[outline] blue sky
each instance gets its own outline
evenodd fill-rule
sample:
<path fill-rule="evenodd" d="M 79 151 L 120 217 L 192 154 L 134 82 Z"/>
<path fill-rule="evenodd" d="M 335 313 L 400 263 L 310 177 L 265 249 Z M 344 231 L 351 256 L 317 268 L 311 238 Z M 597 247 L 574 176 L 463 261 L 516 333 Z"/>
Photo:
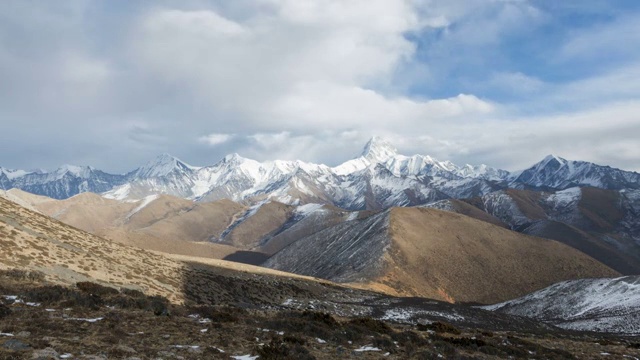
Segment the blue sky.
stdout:
<path fill-rule="evenodd" d="M 117 173 L 131 170 L 160 153 L 171 153 L 194 165 L 213 164 L 232 151 L 257 160 L 298 159 L 335 165 L 357 154 L 371 135 L 389 138 L 405 154 L 423 153 L 458 163 L 486 164 L 511 170 L 525 168 L 550 153 L 571 159 L 580 159 L 640 171 L 640 20 L 640 1 L 417 0 L 413 1 L 362 0 L 344 1 L 299 0 L 213 1 L 93 1 L 71 0 L 63 2 L 35 1 L 6 1 L 0 9 L 0 142 L 0 167 L 53 169 L 64 163 L 90 165 Z"/>

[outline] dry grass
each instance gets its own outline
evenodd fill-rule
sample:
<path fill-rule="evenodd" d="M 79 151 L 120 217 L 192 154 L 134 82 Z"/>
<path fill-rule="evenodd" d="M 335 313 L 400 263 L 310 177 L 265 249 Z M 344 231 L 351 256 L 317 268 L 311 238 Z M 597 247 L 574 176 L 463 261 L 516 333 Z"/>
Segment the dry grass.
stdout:
<path fill-rule="evenodd" d="M 378 282 L 395 289 L 400 293 L 461 302 L 493 303 L 521 296 L 559 281 L 579 278 L 616 276 L 618 273 L 580 252 L 558 242 L 524 235 L 461 215 L 430 209 L 398 208 L 391 211 L 390 231 L 393 241 L 392 246 L 387 255 L 388 271 Z"/>

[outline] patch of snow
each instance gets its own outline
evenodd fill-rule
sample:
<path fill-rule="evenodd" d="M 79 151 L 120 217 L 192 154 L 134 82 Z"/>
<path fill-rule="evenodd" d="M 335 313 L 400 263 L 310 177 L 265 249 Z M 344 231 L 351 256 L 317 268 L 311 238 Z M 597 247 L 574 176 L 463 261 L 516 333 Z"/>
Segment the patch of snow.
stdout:
<path fill-rule="evenodd" d="M 83 321 L 91 323 L 94 323 L 98 321 L 103 320 L 103 317 L 100 317 L 96 318 L 65 318 L 65 320 L 79 321 Z"/>
<path fill-rule="evenodd" d="M 360 212 L 358 211 L 354 211 L 356 212 L 351 212 L 346 219 L 346 221 L 352 221 L 357 219 L 359 215 Z"/>
<path fill-rule="evenodd" d="M 141 200 L 139 200 L 140 204 L 135 208 L 126 216 L 126 220 L 128 220 L 134 215 L 154 201 L 160 196 L 156 194 L 153 195 L 150 195 L 145 197 Z"/>
<path fill-rule="evenodd" d="M 367 345 L 365 346 L 361 346 L 363 347 L 353 350 L 357 352 L 375 351 L 381 351 L 381 349 Z"/>
<path fill-rule="evenodd" d="M 66 353 L 64 354 L 63 354 L 59 356 L 62 359 L 66 359 L 74 357 L 72 356 L 74 355 L 70 353 Z"/>
<path fill-rule="evenodd" d="M 575 203 L 581 199 L 582 191 L 580 187 L 574 187 L 560 191 L 559 191 L 549 196 L 548 201 L 552 202 L 557 207 L 566 207 L 567 205 Z"/>
<path fill-rule="evenodd" d="M 13 337 L 14 335 L 15 334 L 9 333 L 4 333 L 0 332 L 0 336 Z"/>
<path fill-rule="evenodd" d="M 316 338 L 316 340 L 318 343 L 323 344 L 327 343 L 328 342 L 324 340 L 319 338 Z"/>
<path fill-rule="evenodd" d="M 4 173 L 9 180 L 13 180 L 17 178 L 22 177 L 31 173 L 33 173 L 32 172 L 21 170 L 17 170 L 0 168 L 0 172 Z"/>
<path fill-rule="evenodd" d="M 245 355 L 235 355 L 237 356 L 232 356 L 230 357 L 236 360 L 253 360 L 258 359 L 259 356 Z"/>
<path fill-rule="evenodd" d="M 310 203 L 308 204 L 302 205 L 298 207 L 297 206 L 296 213 L 297 215 L 305 217 L 314 212 L 320 209 L 325 205 L 322 204 Z"/>
<path fill-rule="evenodd" d="M 628 276 L 614 279 L 586 279 L 561 282 L 520 298 L 498 304 L 480 307 L 486 310 L 498 311 L 510 314 L 528 317 L 548 322 L 561 328 L 579 330 L 609 332 L 633 335 L 640 334 L 640 326 L 637 321 L 640 304 L 640 276 Z"/>
<path fill-rule="evenodd" d="M 129 195 L 131 188 L 131 184 L 127 183 L 127 184 L 122 185 L 102 194 L 103 198 L 118 200 L 122 201 L 127 199 Z"/>

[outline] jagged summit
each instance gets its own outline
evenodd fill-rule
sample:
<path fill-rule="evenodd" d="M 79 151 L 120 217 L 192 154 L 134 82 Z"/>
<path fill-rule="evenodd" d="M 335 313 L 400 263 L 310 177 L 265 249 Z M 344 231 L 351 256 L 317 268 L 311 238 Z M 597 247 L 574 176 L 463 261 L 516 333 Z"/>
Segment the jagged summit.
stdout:
<path fill-rule="evenodd" d="M 176 169 L 196 169 L 196 168 L 183 162 L 177 158 L 167 153 L 163 153 L 150 161 L 135 171 L 135 176 L 141 178 L 149 178 L 166 176 L 167 175 Z"/>
<path fill-rule="evenodd" d="M 89 176 L 90 172 L 94 170 L 94 168 L 87 166 L 78 166 L 74 165 L 64 164 L 55 171 L 59 175 L 63 175 L 69 173 L 75 176 L 83 178 L 87 178 Z"/>
<path fill-rule="evenodd" d="M 562 165 L 568 162 L 567 161 L 567 160 L 561 157 L 557 156 L 553 154 L 549 154 L 542 160 L 538 163 L 539 168 L 540 167 L 544 167 L 550 164 L 558 164 Z"/>
<path fill-rule="evenodd" d="M 398 155 L 398 150 L 387 140 L 383 138 L 377 136 L 373 136 L 367 143 L 364 148 L 361 156 L 365 158 L 373 163 L 380 163 L 384 162 L 393 157 Z"/>
<path fill-rule="evenodd" d="M 578 186 L 589 186 L 607 189 L 640 189 L 640 174 L 580 161 L 566 160 L 552 154 L 523 171 L 513 173 L 484 165 L 469 165 L 459 166 L 449 161 L 440 161 L 428 155 L 402 155 L 390 141 L 376 135 L 367 142 L 359 156 L 334 167 L 295 160 L 275 160 L 262 162 L 242 157 L 236 153 L 229 154 L 215 164 L 199 167 L 189 165 L 169 154 L 161 154 L 143 166 L 123 175 L 109 174 L 93 168 L 68 166 L 53 173 L 36 173 L 0 168 L 0 189 L 19 188 L 33 193 L 59 198 L 67 198 L 81 192 L 92 191 L 116 199 L 139 200 L 150 195 L 166 194 L 202 201 L 210 201 L 225 198 L 249 202 L 270 199 L 289 204 L 309 202 L 327 203 L 355 210 L 422 203 L 443 198 L 466 198 L 480 196 L 504 188 L 535 188 L 560 190 Z"/>

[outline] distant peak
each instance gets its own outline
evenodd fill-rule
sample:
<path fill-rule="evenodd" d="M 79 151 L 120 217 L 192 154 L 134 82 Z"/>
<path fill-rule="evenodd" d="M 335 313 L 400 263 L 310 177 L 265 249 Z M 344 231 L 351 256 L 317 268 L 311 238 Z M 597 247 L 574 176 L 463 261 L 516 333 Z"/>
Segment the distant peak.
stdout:
<path fill-rule="evenodd" d="M 375 163 L 380 162 L 384 162 L 393 157 L 399 154 L 397 150 L 388 140 L 375 136 L 368 141 L 363 150 L 362 156 L 370 161 Z"/>
<path fill-rule="evenodd" d="M 78 177 L 83 178 L 88 178 L 94 169 L 88 166 L 78 166 L 74 165 L 64 164 L 55 170 L 55 174 L 60 177 L 68 174 Z"/>
<path fill-rule="evenodd" d="M 237 162 L 243 160 L 244 158 L 237 153 L 231 153 L 233 154 L 229 154 L 224 157 L 223 161 L 227 163 L 232 162 Z"/>
<path fill-rule="evenodd" d="M 566 160 L 558 156 L 551 154 L 549 154 L 539 163 L 544 166 L 545 165 L 550 163 L 551 162 L 556 162 L 560 164 L 564 164 L 566 161 Z"/>
<path fill-rule="evenodd" d="M 148 163 L 149 164 L 161 164 L 174 163 L 179 161 L 178 159 L 171 155 L 167 153 L 162 153 Z"/>
<path fill-rule="evenodd" d="M 137 173 L 138 177 L 147 178 L 165 176 L 171 172 L 175 169 L 181 167 L 190 168 L 194 168 L 184 163 L 177 158 L 167 153 L 164 153 L 159 155 L 147 163 L 142 167 L 138 169 Z"/>

